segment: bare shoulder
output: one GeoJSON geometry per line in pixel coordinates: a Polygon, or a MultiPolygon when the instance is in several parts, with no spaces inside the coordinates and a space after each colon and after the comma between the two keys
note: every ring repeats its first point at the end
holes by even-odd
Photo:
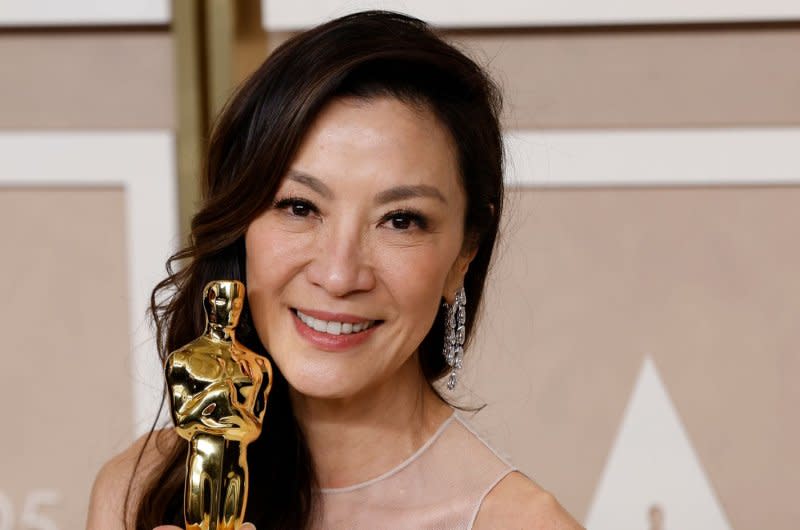
{"type": "Polygon", "coordinates": [[[474,530],[498,529],[511,530],[583,530],[582,526],[560,505],[553,495],[519,472],[512,472],[499,482],[484,499],[473,527],[474,530]]]}
{"type": "Polygon", "coordinates": [[[141,491],[143,479],[159,465],[163,462],[169,450],[173,447],[177,437],[171,429],[155,431],[149,438],[145,435],[141,437],[125,450],[112,458],[102,466],[95,479],[91,494],[87,523],[87,530],[121,530],[125,527],[123,519],[125,498],[130,484],[131,490],[128,505],[134,506],[141,491]]]}

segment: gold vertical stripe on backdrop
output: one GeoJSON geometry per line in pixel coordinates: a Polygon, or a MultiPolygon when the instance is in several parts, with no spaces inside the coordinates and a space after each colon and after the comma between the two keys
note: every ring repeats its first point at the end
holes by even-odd
{"type": "MultiPolygon", "coordinates": [[[[175,40],[177,80],[177,154],[180,228],[183,241],[189,233],[191,220],[200,203],[200,179],[203,157],[209,132],[215,118],[226,102],[236,83],[244,74],[234,70],[235,45],[237,29],[240,25],[236,15],[241,11],[249,15],[253,12],[252,1],[235,2],[228,0],[173,0],[173,28],[175,40]]],[[[254,16],[260,15],[256,8],[254,16]]]]}
{"type": "Polygon", "coordinates": [[[261,25],[260,0],[173,0],[173,10],[177,74],[177,106],[178,111],[177,150],[180,228],[183,240],[188,236],[191,220],[200,203],[200,179],[203,157],[209,132],[218,114],[238,83],[248,76],[267,56],[267,36],[261,25]]]}
{"type": "Polygon", "coordinates": [[[199,189],[199,177],[202,167],[202,155],[204,150],[208,119],[206,109],[206,90],[203,45],[203,33],[201,23],[203,16],[201,3],[194,0],[173,0],[172,5],[175,48],[177,114],[176,147],[177,157],[179,226],[181,235],[181,241],[185,241],[190,229],[191,218],[198,206],[200,194],[199,189]]]}
{"type": "Polygon", "coordinates": [[[262,26],[261,11],[261,0],[238,0],[236,3],[232,74],[236,83],[241,82],[260,66],[268,54],[267,34],[262,26]]]}
{"type": "Polygon", "coordinates": [[[228,0],[205,0],[205,16],[203,22],[205,26],[205,48],[207,69],[206,76],[208,100],[207,107],[211,123],[222,108],[228,98],[233,87],[234,80],[232,74],[234,30],[234,13],[237,2],[228,0]]]}

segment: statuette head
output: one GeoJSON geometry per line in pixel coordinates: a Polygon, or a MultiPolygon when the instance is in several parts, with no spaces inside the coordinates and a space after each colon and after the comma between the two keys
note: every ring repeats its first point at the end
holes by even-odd
{"type": "Polygon", "coordinates": [[[208,283],[203,292],[203,304],[209,325],[227,328],[234,328],[237,324],[244,301],[245,288],[243,283],[235,280],[216,280],[208,283]]]}

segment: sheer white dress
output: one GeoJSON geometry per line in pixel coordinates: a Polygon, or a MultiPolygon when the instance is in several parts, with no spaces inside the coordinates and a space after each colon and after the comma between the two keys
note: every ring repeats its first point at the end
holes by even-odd
{"type": "Polygon", "coordinates": [[[493,450],[455,411],[416,453],[395,468],[373,479],[350,487],[322,489],[322,514],[314,530],[466,530],[472,527],[484,498],[497,483],[515,468],[493,450]]]}

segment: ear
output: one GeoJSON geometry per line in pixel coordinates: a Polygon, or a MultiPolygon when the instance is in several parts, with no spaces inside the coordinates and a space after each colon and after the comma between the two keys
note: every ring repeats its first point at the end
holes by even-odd
{"type": "Polygon", "coordinates": [[[465,249],[456,259],[447,275],[442,296],[446,300],[449,305],[455,302],[455,293],[464,283],[464,279],[470,264],[477,253],[478,247],[473,244],[471,249],[465,249]]]}

